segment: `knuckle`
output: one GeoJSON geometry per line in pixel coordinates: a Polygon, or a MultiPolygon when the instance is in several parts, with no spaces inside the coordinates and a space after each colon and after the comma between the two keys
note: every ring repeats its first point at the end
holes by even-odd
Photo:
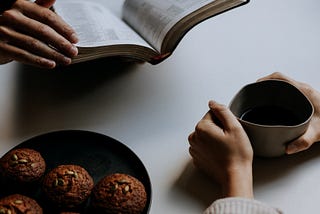
{"type": "Polygon", "coordinates": [[[275,78],[279,78],[283,77],[283,74],[282,73],[277,71],[278,72],[273,72],[270,76],[275,78]]]}
{"type": "Polygon", "coordinates": [[[38,65],[42,64],[42,62],[40,57],[36,57],[34,60],[35,64],[39,64],[38,65]]]}
{"type": "Polygon", "coordinates": [[[207,126],[205,122],[204,121],[200,121],[196,124],[195,128],[195,132],[197,133],[201,133],[205,132],[207,126]]]}
{"type": "Polygon", "coordinates": [[[58,41],[57,45],[58,49],[63,50],[69,50],[71,47],[71,45],[67,42],[63,40],[59,41],[58,41]]]}
{"type": "Polygon", "coordinates": [[[305,148],[306,149],[310,147],[312,143],[309,141],[305,139],[302,139],[299,143],[299,147],[301,148],[305,148]]]}
{"type": "Polygon", "coordinates": [[[34,39],[29,39],[27,42],[27,46],[33,49],[38,49],[40,45],[39,41],[34,39]]]}
{"type": "Polygon", "coordinates": [[[235,124],[234,122],[230,128],[232,132],[233,131],[237,132],[242,131],[243,128],[242,125],[238,122],[236,120],[235,124]]]}
{"type": "Polygon", "coordinates": [[[49,27],[45,25],[42,24],[38,26],[37,30],[40,35],[46,36],[49,32],[49,27]]]}
{"type": "Polygon", "coordinates": [[[42,14],[42,18],[48,23],[52,23],[56,22],[57,18],[56,14],[53,12],[49,10],[43,10],[42,14]]]}
{"type": "Polygon", "coordinates": [[[17,13],[13,10],[5,10],[2,14],[3,19],[6,20],[14,19],[16,14],[17,13]]]}
{"type": "Polygon", "coordinates": [[[53,51],[50,55],[49,57],[48,55],[49,58],[54,60],[57,61],[63,61],[64,60],[64,56],[61,54],[55,51],[53,51]]]}

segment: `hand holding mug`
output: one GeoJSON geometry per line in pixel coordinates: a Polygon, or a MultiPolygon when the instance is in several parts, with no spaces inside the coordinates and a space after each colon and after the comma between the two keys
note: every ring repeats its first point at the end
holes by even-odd
{"type": "Polygon", "coordinates": [[[271,79],[277,79],[289,82],[300,90],[310,101],[314,107],[314,112],[309,125],[305,133],[298,138],[289,143],[286,148],[286,153],[291,154],[299,152],[307,149],[315,143],[320,141],[320,92],[316,90],[307,83],[297,81],[279,72],[276,72],[257,80],[260,81],[271,79]]]}
{"type": "Polygon", "coordinates": [[[234,196],[253,198],[252,181],[252,171],[253,151],[249,139],[241,125],[236,118],[227,107],[210,100],[209,105],[210,110],[205,115],[197,124],[195,128],[195,131],[190,134],[188,139],[190,144],[189,151],[195,165],[197,167],[209,176],[217,181],[221,185],[224,196],[234,196]]]}

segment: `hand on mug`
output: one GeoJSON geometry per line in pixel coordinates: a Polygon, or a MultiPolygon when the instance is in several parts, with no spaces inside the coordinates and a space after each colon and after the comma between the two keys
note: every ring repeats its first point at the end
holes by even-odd
{"type": "Polygon", "coordinates": [[[223,105],[222,105],[210,100],[209,105],[210,110],[205,115],[197,124],[195,128],[195,131],[190,134],[188,139],[190,144],[189,151],[195,165],[197,167],[220,184],[222,188],[223,196],[242,197],[253,198],[252,181],[252,171],[253,151],[249,139],[244,130],[239,122],[229,109],[223,105]]]}
{"type": "Polygon", "coordinates": [[[69,65],[71,62],[71,58],[79,53],[74,45],[78,40],[74,31],[68,24],[63,21],[61,17],[48,8],[54,4],[55,0],[38,0],[34,2],[23,0],[17,0],[10,9],[5,10],[0,16],[0,63],[3,64],[13,60],[19,61],[19,62],[43,68],[54,68],[57,64],[64,65],[69,65]]]}
{"type": "Polygon", "coordinates": [[[301,82],[295,80],[279,72],[276,72],[269,75],[259,79],[256,81],[260,81],[270,79],[278,79],[286,81],[290,83],[299,89],[310,101],[314,107],[314,113],[311,119],[309,126],[304,134],[295,140],[289,143],[286,148],[286,153],[291,154],[299,152],[307,149],[316,142],[320,142],[320,93],[308,84],[301,82]]]}

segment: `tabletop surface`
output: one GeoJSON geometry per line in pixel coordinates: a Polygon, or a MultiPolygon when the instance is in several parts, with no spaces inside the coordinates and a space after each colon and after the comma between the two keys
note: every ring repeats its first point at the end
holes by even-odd
{"type": "MultiPolygon", "coordinates": [[[[297,80],[306,82],[320,91],[320,23],[320,2],[316,0],[267,0],[252,0],[249,4],[207,20],[195,27],[182,39],[173,55],[158,65],[125,63],[114,60],[105,60],[71,66],[54,70],[43,70],[13,62],[0,67],[0,155],[27,139],[43,133],[59,130],[78,129],[98,132],[119,140],[130,148],[140,157],[148,171],[152,184],[152,197],[151,214],[192,214],[201,213],[218,195],[218,187],[193,167],[188,150],[188,136],[208,109],[207,104],[210,99],[228,105],[234,95],[241,87],[273,72],[279,71],[297,80]]],[[[319,212],[320,182],[320,147],[315,143],[310,149],[299,154],[269,159],[255,159],[254,164],[254,190],[256,199],[260,200],[291,214],[314,213],[319,212]]]]}

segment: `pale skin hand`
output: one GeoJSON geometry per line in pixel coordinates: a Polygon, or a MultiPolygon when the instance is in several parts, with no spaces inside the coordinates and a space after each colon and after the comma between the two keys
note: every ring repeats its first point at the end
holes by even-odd
{"type": "Polygon", "coordinates": [[[311,119],[310,124],[308,128],[304,134],[297,139],[289,143],[286,148],[286,153],[291,154],[299,152],[307,149],[312,146],[316,142],[320,142],[320,93],[308,84],[301,82],[299,82],[279,72],[276,72],[257,80],[260,81],[270,79],[278,79],[286,81],[290,83],[296,87],[309,98],[314,107],[314,113],[311,119]]]}
{"type": "Polygon", "coordinates": [[[253,198],[253,184],[252,171],[253,151],[247,135],[239,122],[229,109],[223,105],[213,101],[209,101],[209,107],[210,109],[205,115],[197,124],[195,128],[195,131],[190,134],[188,139],[190,144],[189,151],[195,165],[197,167],[221,185],[223,197],[240,197],[253,198]]]}
{"type": "Polygon", "coordinates": [[[58,65],[69,65],[71,62],[71,58],[77,55],[78,51],[74,44],[78,42],[78,39],[73,29],[68,24],[63,21],[61,17],[49,9],[56,0],[38,0],[34,3],[26,0],[17,0],[14,4],[11,9],[5,11],[0,17],[0,64],[3,64],[13,60],[26,64],[48,69],[56,67],[58,65]]]}

